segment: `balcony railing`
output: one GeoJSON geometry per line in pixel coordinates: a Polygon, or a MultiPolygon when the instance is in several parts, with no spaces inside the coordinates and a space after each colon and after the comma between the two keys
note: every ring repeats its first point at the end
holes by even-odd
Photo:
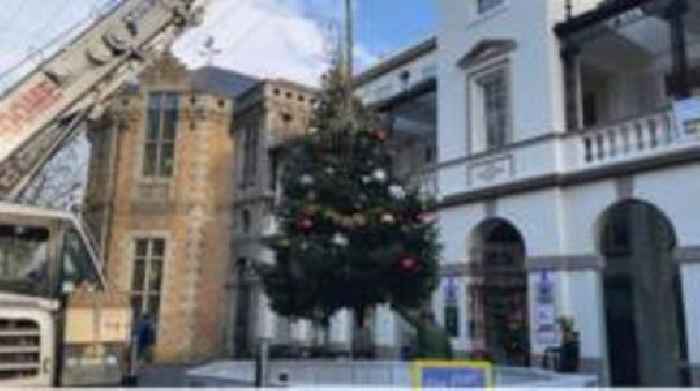
{"type": "Polygon", "coordinates": [[[440,180],[438,189],[436,180],[433,190],[440,190],[439,198],[461,193],[478,191],[518,183],[518,189],[528,185],[530,179],[537,179],[541,182],[575,180],[579,178],[594,178],[587,175],[593,171],[620,165],[624,163],[650,162],[659,157],[685,152],[700,147],[700,136],[693,132],[692,126],[686,130],[680,129],[672,107],[667,107],[604,125],[567,133],[551,133],[528,139],[521,140],[494,151],[483,151],[437,164],[440,180]]]}
{"type": "Polygon", "coordinates": [[[583,131],[580,136],[580,142],[583,153],[583,166],[588,166],[624,160],[660,151],[683,142],[682,136],[675,125],[671,109],[664,109],[649,114],[621,121],[607,126],[597,127],[583,131]]]}

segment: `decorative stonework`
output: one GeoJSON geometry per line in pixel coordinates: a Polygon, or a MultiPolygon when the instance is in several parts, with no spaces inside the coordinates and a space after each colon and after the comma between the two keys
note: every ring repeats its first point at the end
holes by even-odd
{"type": "Polygon", "coordinates": [[[467,181],[469,186],[486,186],[505,181],[513,177],[515,169],[513,156],[508,154],[475,162],[468,167],[468,176],[467,181]]]}
{"type": "Polygon", "coordinates": [[[159,89],[163,88],[170,89],[174,87],[185,88],[189,88],[191,84],[191,77],[185,65],[181,62],[170,52],[166,51],[163,55],[144,71],[140,77],[140,84],[155,89],[159,89]]]}
{"type": "Polygon", "coordinates": [[[503,55],[517,48],[517,44],[514,40],[508,39],[484,39],[478,43],[457,62],[457,66],[463,69],[466,69],[478,64],[503,55]]]}

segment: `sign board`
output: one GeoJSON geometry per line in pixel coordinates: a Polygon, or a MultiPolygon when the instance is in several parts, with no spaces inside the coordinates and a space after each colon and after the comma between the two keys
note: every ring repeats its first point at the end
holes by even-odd
{"type": "Polygon", "coordinates": [[[543,345],[557,344],[556,313],[554,294],[554,284],[547,271],[542,271],[538,277],[535,307],[535,326],[537,342],[543,345]]]}
{"type": "Polygon", "coordinates": [[[682,134],[687,135],[695,134],[700,135],[700,98],[690,98],[688,99],[674,102],[673,105],[674,116],[676,121],[676,127],[680,130],[682,134]]]}
{"type": "Polygon", "coordinates": [[[493,388],[493,371],[491,363],[485,362],[463,361],[417,361],[412,364],[412,373],[413,385],[415,389],[432,388],[455,389],[473,388],[478,389],[493,388]]]}

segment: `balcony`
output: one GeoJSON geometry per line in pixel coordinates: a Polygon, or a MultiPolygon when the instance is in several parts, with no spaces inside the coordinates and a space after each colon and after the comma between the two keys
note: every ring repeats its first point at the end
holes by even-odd
{"type": "MultiPolygon", "coordinates": [[[[479,153],[441,163],[436,166],[440,178],[439,189],[441,197],[457,198],[462,202],[537,187],[568,185],[613,175],[624,175],[631,172],[652,169],[667,162],[678,162],[687,160],[700,150],[700,133],[691,125],[681,129],[673,109],[667,107],[628,118],[566,133],[553,133],[517,142],[499,150],[479,153]]],[[[698,107],[696,118],[700,118],[700,99],[696,98],[698,107]]]]}
{"type": "Polygon", "coordinates": [[[588,129],[583,131],[576,137],[581,149],[580,163],[583,168],[587,168],[635,159],[639,159],[667,152],[684,145],[689,141],[685,139],[675,124],[674,118],[670,109],[663,110],[605,126],[588,129]]]}

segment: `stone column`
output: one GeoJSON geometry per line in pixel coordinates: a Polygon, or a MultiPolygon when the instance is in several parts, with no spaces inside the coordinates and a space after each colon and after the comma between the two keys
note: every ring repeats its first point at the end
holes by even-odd
{"type": "Polygon", "coordinates": [[[353,325],[351,313],[349,310],[341,310],[332,317],[330,324],[330,344],[329,348],[333,351],[340,352],[349,352],[351,339],[351,328],[353,325]]]}
{"type": "Polygon", "coordinates": [[[665,12],[665,16],[668,20],[670,29],[672,64],[673,71],[672,76],[673,96],[678,99],[684,99],[690,97],[689,74],[689,68],[685,21],[685,16],[689,9],[687,0],[671,0],[669,7],[665,12]]]}
{"type": "Polygon", "coordinates": [[[272,340],[275,336],[276,314],[270,309],[270,301],[267,295],[263,291],[261,286],[258,286],[256,290],[258,297],[256,301],[258,305],[256,309],[257,313],[257,320],[255,323],[255,331],[257,340],[263,339],[272,340]]]}
{"type": "Polygon", "coordinates": [[[310,346],[312,337],[311,335],[312,331],[312,326],[311,321],[307,320],[297,320],[291,324],[291,342],[298,346],[310,346]]]}
{"type": "Polygon", "coordinates": [[[373,319],[374,324],[373,326],[374,334],[373,339],[375,346],[375,350],[377,358],[384,359],[396,359],[400,357],[400,340],[398,334],[398,328],[397,315],[391,309],[389,305],[380,305],[376,307],[373,319]]]}
{"type": "Polygon", "coordinates": [[[563,50],[562,54],[564,65],[565,102],[566,118],[567,127],[569,131],[573,131],[579,129],[583,126],[582,91],[581,73],[580,60],[579,55],[581,50],[576,45],[570,44],[563,50]]]}

